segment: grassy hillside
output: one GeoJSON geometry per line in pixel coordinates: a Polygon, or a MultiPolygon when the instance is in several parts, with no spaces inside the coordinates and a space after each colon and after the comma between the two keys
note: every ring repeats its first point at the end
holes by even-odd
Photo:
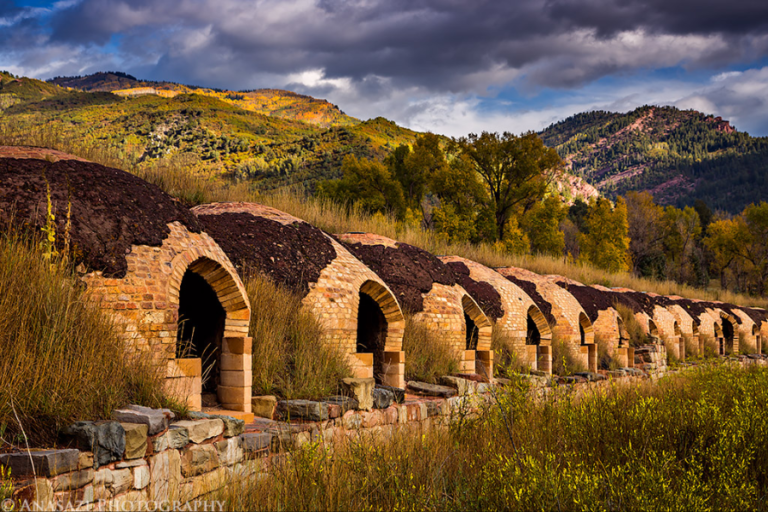
{"type": "MultiPolygon", "coordinates": [[[[197,90],[171,96],[145,95],[123,97],[104,91],[85,92],[66,88],[32,79],[16,79],[3,74],[0,86],[0,129],[6,140],[22,142],[36,132],[35,137],[56,144],[53,139],[71,139],[118,154],[121,160],[134,167],[145,167],[162,157],[183,157],[188,166],[203,175],[226,175],[235,179],[247,179],[258,188],[269,189],[297,185],[310,189],[317,180],[339,177],[342,159],[347,155],[381,159],[392,149],[403,143],[411,143],[418,134],[381,118],[343,126],[326,127],[278,115],[264,115],[237,104],[242,100],[225,100],[214,94],[202,94],[197,90]]],[[[295,107],[283,105],[284,113],[295,107]]],[[[281,97],[273,95],[273,101],[279,103],[281,97]]]]}
{"type": "Polygon", "coordinates": [[[279,89],[259,89],[247,91],[234,91],[183,85],[170,82],[142,81],[128,74],[117,72],[101,72],[90,75],[71,77],[56,77],[48,82],[62,87],[88,92],[111,92],[127,97],[150,94],[165,97],[173,97],[180,94],[194,94],[213,97],[242,109],[262,114],[293,120],[299,120],[327,128],[333,126],[352,126],[361,122],[345,114],[336,106],[324,100],[279,89]]]}
{"type": "Polygon", "coordinates": [[[756,138],[735,130],[727,121],[693,111],[682,111],[672,107],[645,107],[623,114],[600,111],[578,114],[545,129],[541,135],[547,145],[555,147],[574,173],[597,187],[602,193],[613,196],[632,190],[650,190],[660,203],[690,205],[697,199],[704,199],[711,208],[739,212],[748,204],[765,198],[768,191],[768,182],[765,177],[768,170],[768,138],[756,138]]]}

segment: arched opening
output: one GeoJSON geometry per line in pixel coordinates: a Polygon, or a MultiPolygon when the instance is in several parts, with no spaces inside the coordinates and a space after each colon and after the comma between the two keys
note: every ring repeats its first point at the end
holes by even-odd
{"type": "Polygon", "coordinates": [[[179,308],[176,358],[197,358],[201,360],[202,376],[202,406],[211,407],[217,404],[217,389],[220,383],[220,368],[219,364],[226,319],[226,313],[213,288],[202,276],[188,269],[183,276],[179,289],[179,308]]]}
{"type": "Polygon", "coordinates": [[[634,365],[634,349],[630,345],[630,337],[627,331],[623,319],[617,313],[616,318],[619,335],[617,355],[617,361],[620,367],[629,367],[634,365]]]}
{"type": "Polygon", "coordinates": [[[539,345],[541,342],[541,334],[534,320],[529,314],[527,317],[527,326],[526,345],[539,345]]]}
{"type": "Polygon", "coordinates": [[[597,348],[594,342],[594,330],[591,322],[585,313],[581,312],[579,315],[579,323],[580,341],[582,348],[582,353],[586,352],[587,357],[586,364],[589,372],[596,372],[598,368],[597,348]]]}
{"type": "Polygon", "coordinates": [[[752,331],[753,337],[755,341],[755,353],[760,354],[761,352],[761,336],[757,324],[753,324],[752,331]]]}
{"type": "Polygon", "coordinates": [[[466,350],[477,350],[477,348],[479,337],[479,330],[477,326],[470,316],[469,316],[466,311],[464,312],[465,328],[466,350]]]}
{"type": "Polygon", "coordinates": [[[648,327],[649,337],[651,338],[651,342],[654,343],[658,343],[660,339],[659,336],[658,329],[654,321],[649,319],[648,323],[648,327]]]}
{"type": "Polygon", "coordinates": [[[356,345],[358,353],[369,353],[373,355],[373,375],[377,382],[381,382],[384,371],[384,353],[387,331],[387,323],[386,318],[379,304],[369,295],[361,291],[359,294],[359,304],[357,322],[357,341],[356,345]]]}
{"type": "Polygon", "coordinates": [[[528,309],[526,313],[526,356],[531,369],[541,371],[547,374],[551,374],[552,368],[552,352],[551,343],[552,335],[550,327],[542,313],[536,306],[532,305],[528,309]]]}
{"type": "Polygon", "coordinates": [[[724,317],[722,320],[723,342],[724,340],[723,350],[722,355],[728,355],[734,353],[734,335],[735,331],[734,326],[730,319],[724,317]]]}

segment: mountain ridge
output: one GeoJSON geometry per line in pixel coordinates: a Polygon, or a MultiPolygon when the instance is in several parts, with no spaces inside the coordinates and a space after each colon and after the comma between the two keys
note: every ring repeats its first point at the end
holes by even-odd
{"type": "Polygon", "coordinates": [[[581,177],[611,198],[631,190],[648,190],[661,204],[692,205],[696,199],[702,199],[712,207],[734,213],[740,212],[748,203],[757,202],[768,195],[768,138],[751,136],[738,130],[722,118],[690,110],[647,105],[626,113],[595,111],[580,113],[551,125],[539,133],[547,146],[556,148],[571,173],[581,177]]]}

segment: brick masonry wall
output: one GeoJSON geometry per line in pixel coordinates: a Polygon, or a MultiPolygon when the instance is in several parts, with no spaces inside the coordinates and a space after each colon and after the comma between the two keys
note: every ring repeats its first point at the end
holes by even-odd
{"type": "MultiPolygon", "coordinates": [[[[491,322],[464,289],[458,285],[450,286],[434,283],[431,290],[427,294],[422,294],[424,310],[414,315],[414,320],[422,322],[428,330],[440,337],[441,340],[459,354],[461,363],[461,371],[472,373],[476,372],[476,351],[489,353],[491,349],[492,327],[491,322]],[[476,324],[478,331],[478,343],[476,350],[469,350],[466,341],[466,330],[465,311],[476,324]]],[[[486,370],[492,374],[492,367],[486,370]]]]}
{"type": "Polygon", "coordinates": [[[339,346],[349,357],[359,377],[371,377],[373,369],[367,360],[357,358],[357,321],[360,298],[359,293],[363,291],[376,300],[387,320],[387,332],[385,346],[385,359],[389,358],[386,381],[397,387],[404,387],[404,358],[402,352],[402,342],[405,326],[403,314],[390,289],[374,272],[364,265],[339,243],[331,239],[337,256],[321,273],[317,283],[310,283],[310,290],[303,302],[316,316],[324,327],[327,342],[339,346]]]}
{"type": "Polygon", "coordinates": [[[591,371],[597,371],[597,361],[596,350],[594,346],[594,332],[593,327],[582,307],[574,296],[554,282],[557,276],[550,278],[536,274],[524,269],[510,267],[497,270],[501,275],[506,276],[510,275],[535,284],[538,292],[551,306],[551,312],[555,319],[555,324],[552,329],[553,336],[562,340],[570,347],[573,354],[583,365],[591,371]],[[583,328],[585,335],[585,345],[581,344],[580,324],[583,328]]]}
{"type": "Polygon", "coordinates": [[[548,372],[551,367],[551,353],[545,348],[545,355],[537,354],[536,348],[526,345],[527,339],[527,319],[530,311],[541,335],[540,346],[547,347],[551,345],[552,332],[550,327],[534,302],[522,289],[496,271],[476,262],[456,256],[446,256],[439,258],[444,262],[461,262],[469,269],[471,279],[478,282],[485,282],[491,286],[500,294],[504,315],[495,322],[496,328],[501,330],[501,334],[508,339],[515,351],[523,360],[527,364],[533,368],[548,372]]]}
{"type": "MultiPolygon", "coordinates": [[[[204,233],[193,234],[178,222],[169,224],[171,232],[160,247],[134,246],[126,257],[128,265],[127,275],[122,279],[104,278],[99,271],[83,276],[92,298],[100,304],[101,308],[111,313],[121,330],[121,336],[135,349],[150,351],[159,363],[167,366],[167,385],[180,398],[188,397],[191,408],[199,409],[200,382],[196,367],[185,360],[176,360],[179,299],[179,288],[184,274],[188,269],[203,276],[215,291],[226,312],[224,337],[238,339],[247,337],[250,318],[250,307],[246,291],[232,264],[213,239],[204,233]]],[[[250,396],[246,402],[244,395],[246,391],[244,386],[220,386],[219,395],[222,405],[235,410],[244,410],[250,407],[250,396]]],[[[239,371],[250,373],[250,356],[239,358],[239,371]]],[[[250,382],[247,387],[250,395],[250,382]]]]}

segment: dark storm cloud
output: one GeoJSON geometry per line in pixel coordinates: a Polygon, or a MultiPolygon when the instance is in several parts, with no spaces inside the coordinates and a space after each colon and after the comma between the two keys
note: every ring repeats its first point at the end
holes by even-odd
{"type": "Polygon", "coordinates": [[[53,15],[51,41],[78,46],[105,45],[115,33],[125,38],[120,51],[129,56],[144,52],[146,60],[162,63],[190,79],[203,80],[211,66],[219,71],[216,80],[231,82],[244,75],[282,75],[312,68],[323,68],[327,77],[347,77],[359,82],[370,75],[391,78],[395,84],[455,92],[487,86],[495,79],[506,80],[517,74],[534,86],[574,87],[611,73],[642,67],[685,65],[696,66],[718,65],[764,55],[764,42],[753,40],[765,34],[768,21],[768,2],[761,0],[726,2],[719,0],[534,0],[502,1],[377,0],[363,1],[325,0],[314,2],[207,0],[182,0],[178,3],[155,0],[110,1],[86,0],[53,15]],[[643,41],[614,41],[613,46],[600,43],[632,31],[645,33],[643,41]],[[708,41],[655,40],[659,35],[716,38],[708,41]],[[700,47],[687,52],[686,44],[700,47]]]}

